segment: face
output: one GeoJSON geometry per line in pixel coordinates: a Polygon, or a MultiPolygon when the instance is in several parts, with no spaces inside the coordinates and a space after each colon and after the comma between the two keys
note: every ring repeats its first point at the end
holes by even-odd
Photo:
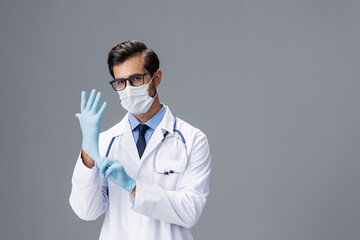
{"type": "MultiPolygon", "coordinates": [[[[129,59],[122,63],[113,66],[114,77],[117,78],[128,78],[130,75],[138,73],[145,73],[149,71],[144,68],[144,60],[142,56],[136,56],[129,59]]],[[[160,84],[161,78],[161,70],[159,69],[154,73],[154,77],[152,82],[150,83],[149,88],[149,96],[154,97],[156,93],[156,89],[159,84],[160,84]]],[[[148,74],[144,76],[144,84],[148,83],[152,80],[150,74],[148,74]]],[[[129,81],[127,81],[127,86],[129,86],[129,81]]]]}

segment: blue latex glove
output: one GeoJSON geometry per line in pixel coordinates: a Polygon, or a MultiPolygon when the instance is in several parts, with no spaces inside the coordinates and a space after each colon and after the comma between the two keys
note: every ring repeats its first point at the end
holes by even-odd
{"type": "Polygon", "coordinates": [[[86,92],[82,90],[81,99],[81,114],[77,113],[75,115],[79,120],[81,128],[82,134],[82,148],[95,162],[98,167],[100,165],[99,144],[100,124],[100,120],[107,106],[107,102],[104,102],[102,106],[98,112],[96,112],[101,98],[101,94],[99,91],[96,95],[96,91],[97,90],[93,89],[90,94],[88,102],[86,104],[86,92]]]}
{"type": "Polygon", "coordinates": [[[102,163],[101,164],[100,168],[100,172],[110,179],[115,184],[120,186],[124,189],[130,193],[131,193],[136,184],[135,180],[130,177],[126,172],[124,168],[120,163],[118,160],[104,157],[105,158],[101,158],[102,163]]]}

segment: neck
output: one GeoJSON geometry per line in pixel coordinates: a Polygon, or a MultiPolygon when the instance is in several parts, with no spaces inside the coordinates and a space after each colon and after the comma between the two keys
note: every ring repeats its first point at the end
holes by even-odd
{"type": "Polygon", "coordinates": [[[152,118],[157,112],[159,112],[162,107],[162,105],[160,103],[158,96],[156,96],[151,107],[150,108],[146,113],[142,114],[133,114],[141,123],[145,122],[152,118]]]}

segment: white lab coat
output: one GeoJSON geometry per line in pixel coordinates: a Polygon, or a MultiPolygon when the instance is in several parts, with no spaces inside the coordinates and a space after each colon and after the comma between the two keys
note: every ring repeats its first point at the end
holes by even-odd
{"type": "MultiPolygon", "coordinates": [[[[163,134],[166,130],[172,135],[174,119],[167,105],[167,110],[161,122],[155,130],[148,143],[141,159],[139,157],[128,119],[128,114],[118,123],[109,129],[100,133],[99,142],[100,156],[105,156],[107,149],[112,137],[115,137],[108,157],[119,160],[124,167],[129,176],[136,180],[136,193],[135,197],[117,185],[113,183],[100,173],[97,167],[90,169],[84,165],[79,155],[74,170],[72,180],[72,188],[69,200],[71,207],[80,218],[87,221],[94,220],[106,212],[99,239],[104,240],[128,240],[132,239],[141,240],[163,239],[168,240],[193,239],[191,229],[197,222],[204,208],[209,191],[209,180],[211,168],[210,164],[211,158],[207,138],[203,132],[177,117],[176,129],[180,130],[185,138],[188,151],[189,160],[186,170],[182,173],[177,173],[165,175],[157,172],[154,167],[154,157],[157,147],[163,138],[163,134]]],[[[172,163],[166,159],[161,159],[162,167],[172,163]]],[[[176,167],[181,165],[172,164],[172,168],[176,167]]],[[[168,148],[169,155],[172,149],[168,148]]],[[[181,169],[172,169],[176,171],[181,169]]]]}

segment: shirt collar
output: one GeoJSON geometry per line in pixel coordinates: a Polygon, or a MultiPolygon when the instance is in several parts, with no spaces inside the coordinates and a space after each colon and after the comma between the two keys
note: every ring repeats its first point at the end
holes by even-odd
{"type": "MultiPolygon", "coordinates": [[[[127,131],[131,131],[131,127],[128,119],[130,114],[131,113],[127,112],[120,122],[119,122],[111,128],[107,130],[110,137],[114,137],[124,135],[127,131]]],[[[169,107],[162,103],[166,110],[162,120],[161,121],[158,127],[161,129],[163,135],[165,132],[169,132],[171,135],[173,132],[174,120],[173,115],[169,108],[169,107]]],[[[105,132],[101,133],[104,134],[105,132]]]]}
{"type": "MultiPolygon", "coordinates": [[[[162,105],[162,108],[150,119],[144,123],[142,124],[145,124],[151,128],[151,129],[155,130],[163,118],[166,112],[166,108],[164,104],[160,104],[162,105]]],[[[141,123],[134,115],[129,112],[128,116],[128,120],[130,124],[130,127],[132,131],[141,123]]]]}

